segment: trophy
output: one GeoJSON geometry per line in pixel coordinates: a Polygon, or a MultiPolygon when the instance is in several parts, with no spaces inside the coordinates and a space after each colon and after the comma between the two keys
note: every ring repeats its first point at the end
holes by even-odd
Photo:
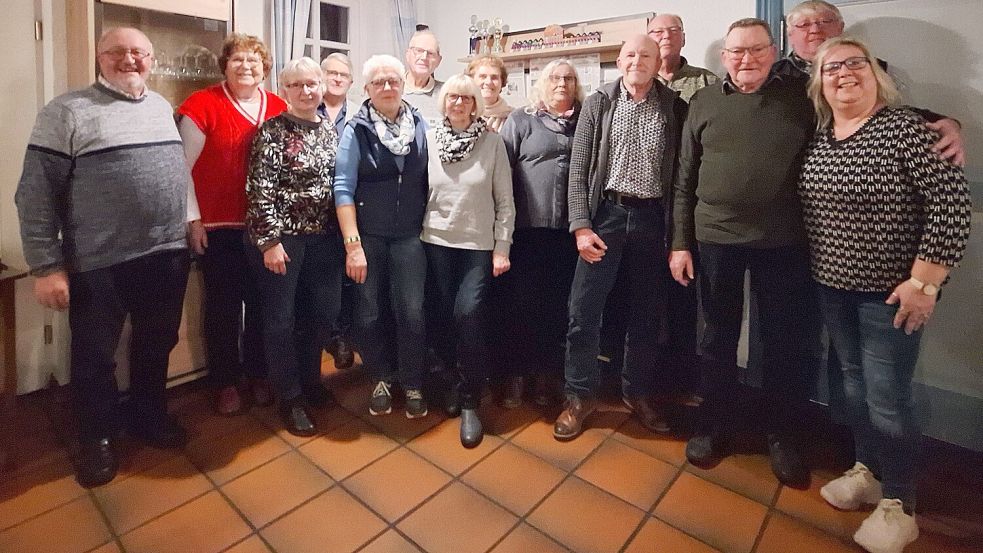
{"type": "Polygon", "coordinates": [[[493,54],[501,54],[503,50],[502,47],[502,39],[504,31],[501,18],[495,18],[491,30],[492,37],[491,52],[493,54]]]}
{"type": "Polygon", "coordinates": [[[472,15],[470,18],[470,25],[468,29],[469,33],[469,56],[473,56],[477,54],[478,46],[478,29],[477,24],[478,20],[476,15],[472,15]]]}

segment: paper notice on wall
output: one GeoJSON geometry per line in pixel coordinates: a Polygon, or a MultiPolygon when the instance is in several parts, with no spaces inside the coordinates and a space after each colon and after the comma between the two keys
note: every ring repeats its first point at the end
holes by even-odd
{"type": "Polygon", "coordinates": [[[595,53],[577,56],[573,56],[569,58],[571,62],[578,74],[584,97],[588,96],[599,88],[602,84],[601,77],[601,73],[600,54],[595,53]]]}
{"type": "Polygon", "coordinates": [[[503,88],[501,95],[509,105],[515,108],[528,105],[528,89],[525,77],[526,63],[523,59],[519,61],[505,62],[505,67],[507,75],[507,83],[503,88]]]}

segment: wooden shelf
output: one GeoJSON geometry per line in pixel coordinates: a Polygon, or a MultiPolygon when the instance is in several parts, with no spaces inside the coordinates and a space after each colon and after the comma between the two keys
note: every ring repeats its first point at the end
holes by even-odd
{"type": "MultiPolygon", "coordinates": [[[[597,53],[613,53],[616,57],[623,44],[623,41],[607,41],[583,45],[527,50],[498,54],[503,61],[512,61],[525,60],[535,58],[555,58],[597,53]]],[[[473,57],[469,57],[459,58],[458,61],[464,63],[469,63],[473,57]]]]}

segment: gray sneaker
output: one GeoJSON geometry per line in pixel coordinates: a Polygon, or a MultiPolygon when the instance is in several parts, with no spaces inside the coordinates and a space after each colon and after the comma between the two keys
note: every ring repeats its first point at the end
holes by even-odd
{"type": "Polygon", "coordinates": [[[405,391],[405,402],[406,416],[408,419],[412,419],[425,417],[428,413],[428,409],[427,404],[420,390],[418,389],[410,389],[405,391]]]}
{"type": "Polygon", "coordinates": [[[390,414],[392,410],[392,398],[390,390],[390,385],[383,381],[379,381],[374,389],[370,400],[369,413],[374,416],[390,414]]]}

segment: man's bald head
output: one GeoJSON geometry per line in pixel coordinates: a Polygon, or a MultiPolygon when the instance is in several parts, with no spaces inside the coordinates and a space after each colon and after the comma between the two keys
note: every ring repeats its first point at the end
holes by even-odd
{"type": "Polygon", "coordinates": [[[617,66],[622,74],[626,85],[635,86],[646,86],[655,77],[661,65],[660,49],[658,43],[646,34],[638,34],[628,38],[622,47],[617,60],[617,66]]]}

